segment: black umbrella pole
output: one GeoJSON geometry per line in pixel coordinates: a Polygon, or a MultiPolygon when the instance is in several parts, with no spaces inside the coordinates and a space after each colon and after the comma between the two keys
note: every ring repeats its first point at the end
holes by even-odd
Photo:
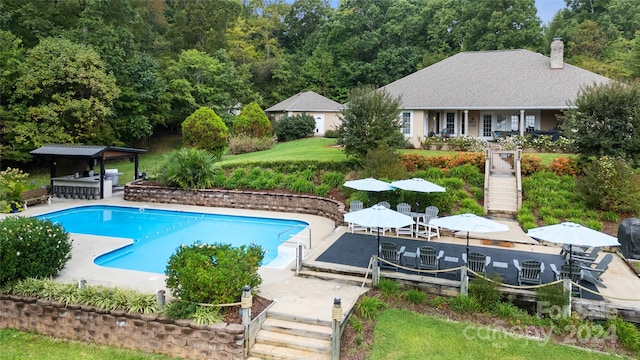
{"type": "Polygon", "coordinates": [[[467,232],[466,245],[466,252],[467,264],[469,260],[469,232],[467,232]]]}
{"type": "Polygon", "coordinates": [[[379,257],[380,253],[380,236],[379,232],[380,228],[378,226],[377,228],[377,257],[379,257]]]}

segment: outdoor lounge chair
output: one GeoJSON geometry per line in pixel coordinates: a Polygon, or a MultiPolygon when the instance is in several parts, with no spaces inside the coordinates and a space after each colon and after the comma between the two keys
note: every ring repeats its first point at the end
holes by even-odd
{"type": "MultiPolygon", "coordinates": [[[[349,203],[349,210],[350,212],[354,211],[363,210],[364,206],[362,201],[358,200],[354,200],[349,203]]],[[[349,228],[353,234],[356,231],[362,231],[369,232],[369,228],[353,223],[349,223],[349,228]]]]}
{"type": "Polygon", "coordinates": [[[398,270],[398,266],[400,263],[400,259],[406,248],[405,246],[398,248],[398,244],[391,242],[382,242],[380,245],[380,258],[387,262],[381,262],[379,267],[395,268],[396,272],[398,270]]]}
{"type": "MultiPolygon", "coordinates": [[[[460,261],[459,257],[445,255],[443,259],[443,269],[448,269],[455,268],[459,267],[459,263],[460,261]]],[[[445,272],[445,277],[452,277],[453,279],[460,280],[460,272],[461,271],[458,270],[454,271],[445,272]]]]}
{"type": "Polygon", "coordinates": [[[575,247],[570,251],[566,251],[565,254],[567,261],[571,258],[574,261],[581,262],[587,264],[595,262],[598,256],[599,250],[600,252],[601,247],[593,247],[590,252],[589,250],[580,248],[576,249],[575,247]]]}
{"type": "MultiPolygon", "coordinates": [[[[486,273],[486,268],[491,262],[491,257],[484,254],[475,252],[471,252],[469,254],[469,258],[467,261],[467,254],[463,252],[462,256],[463,262],[466,263],[468,268],[473,271],[477,273],[486,273]]],[[[472,277],[472,274],[469,276],[472,277]]]]}
{"type": "Polygon", "coordinates": [[[382,201],[377,204],[378,205],[380,205],[386,207],[388,209],[392,208],[391,207],[390,203],[386,201],[382,201]]]}
{"type": "Polygon", "coordinates": [[[518,283],[521,287],[524,284],[528,284],[537,285],[541,284],[542,273],[544,270],[544,265],[540,261],[534,260],[525,260],[520,266],[518,259],[513,259],[514,265],[518,271],[518,283]]]}
{"type": "MultiPolygon", "coordinates": [[[[439,253],[435,248],[428,246],[422,246],[418,247],[416,252],[417,256],[418,265],[417,266],[418,269],[433,270],[439,270],[440,266],[440,259],[444,257],[444,251],[440,249],[439,253]]],[[[433,274],[437,277],[437,272],[433,274]]]]}
{"type": "Polygon", "coordinates": [[[606,288],[602,281],[600,277],[608,268],[609,265],[613,259],[613,254],[606,254],[602,259],[594,268],[588,266],[578,265],[583,271],[583,280],[587,281],[593,284],[606,288]]]}
{"type": "Polygon", "coordinates": [[[438,207],[432,206],[428,206],[425,210],[425,215],[419,218],[416,224],[416,237],[424,237],[430,240],[432,236],[437,236],[437,238],[440,238],[440,233],[438,227],[430,224],[430,220],[437,218],[439,211],[438,207]]]}
{"type": "MultiPolygon", "coordinates": [[[[413,237],[414,233],[414,229],[413,224],[407,226],[394,229],[396,230],[396,234],[397,236],[402,235],[408,235],[412,237],[413,237]]],[[[411,205],[407,203],[399,203],[396,207],[397,211],[408,216],[411,216],[411,205]]]]}
{"type": "MultiPolygon", "coordinates": [[[[580,282],[583,278],[583,270],[576,264],[570,265],[566,263],[561,266],[561,270],[559,272],[556,266],[552,263],[550,267],[552,271],[555,275],[556,280],[566,279],[570,279],[574,284],[580,284],[580,282]]],[[[577,286],[572,286],[572,295],[575,297],[582,297],[582,289],[577,286]]]]}

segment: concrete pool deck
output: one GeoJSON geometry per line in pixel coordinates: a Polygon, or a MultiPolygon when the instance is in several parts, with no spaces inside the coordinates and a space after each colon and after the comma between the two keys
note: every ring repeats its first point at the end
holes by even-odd
{"type": "MultiPolygon", "coordinates": [[[[367,287],[339,284],[335,282],[296,276],[292,264],[283,268],[260,267],[259,272],[263,280],[258,293],[265,298],[276,300],[272,308],[273,312],[285,313],[299,317],[329,321],[334,298],[341,298],[344,312],[348,311],[362,293],[368,291],[367,287]]],[[[169,294],[165,286],[165,278],[163,274],[149,273],[116,269],[98,266],[93,263],[93,259],[99,255],[130,243],[131,239],[105,237],[77,234],[72,234],[73,243],[72,258],[57,277],[60,282],[77,282],[85,279],[89,285],[105,285],[131,288],[150,293],[165,290],[169,294]]],[[[32,216],[76,206],[91,205],[114,205],[237,215],[303,220],[310,224],[312,248],[305,255],[305,263],[312,263],[347,230],[343,227],[335,227],[334,222],[325,218],[311,215],[227,208],[215,208],[172,204],[144,203],[125,201],[120,191],[111,198],[102,200],[78,200],[53,198],[51,205],[39,205],[31,207],[18,215],[32,216]]],[[[608,288],[599,288],[600,294],[604,296],[608,302],[621,306],[640,309],[640,299],[635,290],[640,287],[640,280],[620,256],[616,255],[602,279],[608,288]]],[[[505,220],[510,230],[503,233],[471,234],[470,244],[480,246],[494,246],[485,243],[508,241],[510,249],[535,252],[559,253],[559,247],[552,244],[542,246],[528,237],[515,221],[505,220]]],[[[462,244],[466,242],[465,235],[447,236],[443,233],[440,239],[433,239],[431,241],[462,244]]],[[[340,265],[331,264],[332,269],[340,270],[340,265]]],[[[9,215],[0,213],[0,219],[9,215]]]]}
{"type": "MultiPolygon", "coordinates": [[[[271,310],[277,312],[291,314],[299,317],[330,321],[333,298],[341,298],[344,311],[349,310],[361,294],[369,289],[360,287],[340,284],[327,281],[297,277],[291,269],[294,265],[293,258],[290,263],[280,268],[262,267],[258,270],[263,280],[259,290],[259,295],[276,301],[271,310]]],[[[72,233],[71,238],[73,242],[72,257],[65,267],[55,279],[65,283],[76,283],[84,279],[90,285],[103,285],[134,289],[148,293],[155,293],[163,289],[168,296],[171,292],[166,288],[164,274],[125,270],[98,266],[92,261],[99,255],[130,244],[133,239],[98,236],[72,233]]],[[[311,215],[241,209],[207,207],[172,204],[131,202],[123,200],[123,192],[116,192],[112,198],[100,200],[61,199],[53,197],[51,205],[34,205],[17,215],[24,216],[34,216],[78,206],[97,205],[110,205],[220,214],[239,215],[273,218],[302,220],[310,224],[311,231],[311,248],[305,256],[312,257],[319,255],[318,250],[326,249],[342,232],[336,231],[334,222],[323,217],[311,215]]],[[[1,219],[11,214],[0,214],[1,219]]]]}

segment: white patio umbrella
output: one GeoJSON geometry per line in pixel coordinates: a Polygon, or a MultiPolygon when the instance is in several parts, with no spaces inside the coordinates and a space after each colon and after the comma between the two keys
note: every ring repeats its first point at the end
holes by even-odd
{"type": "MultiPolygon", "coordinates": [[[[391,185],[395,187],[406,191],[410,191],[426,193],[439,192],[446,192],[445,188],[439,185],[433,183],[421,178],[410,178],[412,179],[399,180],[392,182],[391,185]]],[[[419,208],[419,205],[416,201],[416,207],[419,208]]]]}
{"type": "Polygon", "coordinates": [[[365,209],[347,213],[344,214],[344,220],[348,223],[353,223],[367,227],[377,227],[377,247],[378,255],[379,257],[380,237],[380,228],[399,228],[415,224],[413,218],[380,205],[375,205],[365,209]]]}
{"type": "Polygon", "coordinates": [[[467,231],[466,248],[467,257],[468,259],[469,247],[469,232],[485,233],[509,231],[508,226],[504,224],[482,217],[469,213],[456,215],[432,219],[429,223],[432,225],[448,229],[454,231],[467,231]]]}
{"type": "Polygon", "coordinates": [[[433,183],[421,178],[413,178],[411,179],[399,180],[391,182],[391,186],[404,190],[409,191],[421,192],[425,193],[438,192],[446,192],[445,188],[439,185],[433,183]]]}
{"type": "Polygon", "coordinates": [[[395,190],[395,188],[388,183],[374,178],[366,178],[364,179],[352,180],[344,182],[343,186],[351,188],[356,190],[377,192],[395,190]]]}
{"type": "Polygon", "coordinates": [[[572,263],[572,245],[595,247],[598,246],[619,246],[620,244],[616,237],[589,228],[572,222],[565,222],[563,223],[534,228],[528,230],[527,235],[538,240],[543,240],[559,244],[567,244],[570,248],[570,266],[572,263]]]}

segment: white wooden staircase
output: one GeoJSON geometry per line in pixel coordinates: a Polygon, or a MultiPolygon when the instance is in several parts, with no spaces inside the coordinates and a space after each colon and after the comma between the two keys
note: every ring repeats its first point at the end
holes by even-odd
{"type": "Polygon", "coordinates": [[[502,216],[515,217],[522,201],[521,174],[520,168],[521,150],[509,151],[504,151],[496,149],[488,149],[486,153],[485,180],[485,213],[493,215],[502,216]]]}
{"type": "Polygon", "coordinates": [[[331,360],[331,338],[332,332],[331,323],[318,320],[296,318],[285,314],[267,312],[267,317],[256,337],[256,342],[249,349],[249,359],[254,360],[261,359],[314,360],[331,360]]]}

